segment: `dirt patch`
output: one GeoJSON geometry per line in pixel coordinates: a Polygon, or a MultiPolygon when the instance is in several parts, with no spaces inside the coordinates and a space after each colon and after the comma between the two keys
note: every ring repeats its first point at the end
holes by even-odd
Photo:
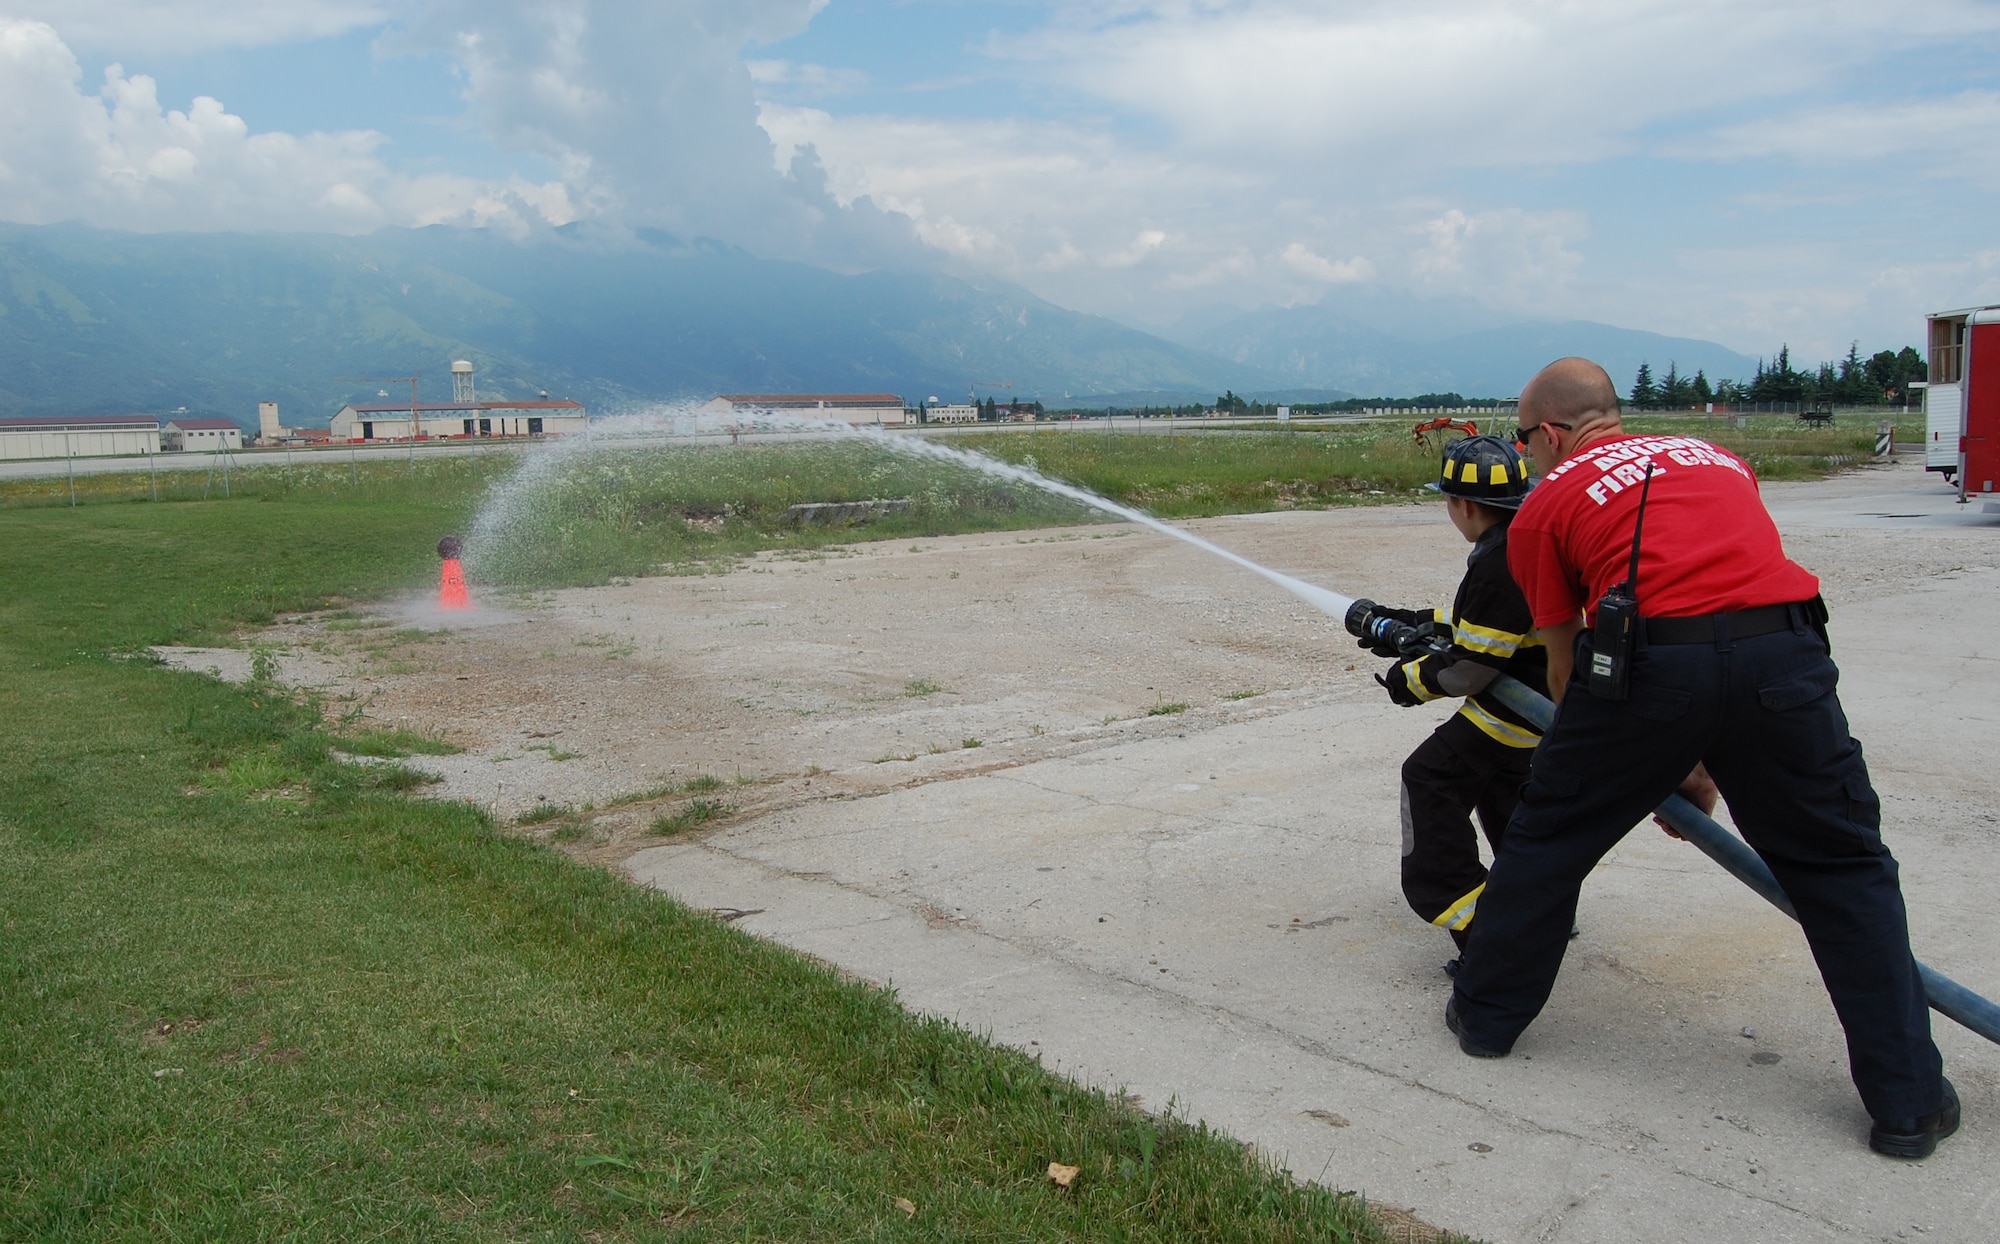
{"type": "MultiPolygon", "coordinates": [[[[759,556],[729,574],[640,581],[516,598],[475,592],[484,607],[458,620],[393,610],[291,619],[256,638],[278,664],[279,676],[311,684],[347,728],[400,727],[443,736],[467,750],[408,761],[442,779],[433,794],[489,805],[507,819],[548,816],[522,832],[552,834],[571,825],[567,845],[586,854],[642,843],[650,822],[682,801],[632,795],[709,776],[741,817],[773,807],[852,798],[1002,769],[1134,738],[1204,730],[1321,698],[1376,693],[1363,659],[1335,621],[1205,554],[1139,531],[1102,527],[870,544],[815,557],[759,556]],[[588,832],[542,810],[588,810],[588,832]]],[[[1194,525],[1234,549],[1313,582],[1423,601],[1448,590],[1465,548],[1432,506],[1223,518],[1194,525]]],[[[213,667],[223,655],[248,672],[250,656],[220,649],[175,658],[185,668],[213,667]]]]}
{"type": "MultiPolygon", "coordinates": [[[[315,688],[345,728],[400,727],[443,736],[466,751],[407,762],[442,779],[433,796],[469,800],[573,851],[610,860],[652,841],[646,828],[686,800],[635,797],[707,776],[720,781],[736,818],[972,776],[1146,737],[1184,735],[1333,698],[1375,697],[1374,662],[1329,618],[1223,561],[1135,528],[1092,527],[859,545],[822,554],[757,556],[728,574],[650,579],[525,596],[475,589],[475,610],[442,614],[420,603],[293,619],[256,637],[254,648],[159,650],[169,664],[247,679],[260,653],[274,677],[315,688]]],[[[1406,503],[1365,509],[1287,512],[1192,522],[1188,527],[1265,564],[1329,588],[1410,606],[1447,600],[1467,549],[1435,505],[1406,503]]],[[[1796,556],[1822,577],[1834,604],[1899,592],[1964,565],[1953,541],[1910,545],[1902,532],[1807,529],[1787,535],[1796,556]]],[[[1773,502],[1819,490],[1880,486],[1864,474],[1828,484],[1770,485],[1773,502]]]]}

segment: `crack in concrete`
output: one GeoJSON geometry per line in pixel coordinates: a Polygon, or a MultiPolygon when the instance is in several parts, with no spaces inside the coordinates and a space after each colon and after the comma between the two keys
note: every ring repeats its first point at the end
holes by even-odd
{"type": "Polygon", "coordinates": [[[1852,1225],[1757,1191],[1740,1187],[1676,1164],[1671,1168],[1675,1174],[1716,1189],[1783,1210],[1837,1232],[1851,1233],[1857,1229],[1852,1225]]]}

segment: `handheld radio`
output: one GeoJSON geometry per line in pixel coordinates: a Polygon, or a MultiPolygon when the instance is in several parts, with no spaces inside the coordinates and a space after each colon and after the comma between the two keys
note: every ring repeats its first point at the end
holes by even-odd
{"type": "Polygon", "coordinates": [[[1630,666],[1639,615],[1636,591],[1644,513],[1649,493],[1654,464],[1648,458],[1635,527],[1627,580],[1610,587],[1598,601],[1587,686],[1591,695],[1599,699],[1623,701],[1629,696],[1630,666]]]}

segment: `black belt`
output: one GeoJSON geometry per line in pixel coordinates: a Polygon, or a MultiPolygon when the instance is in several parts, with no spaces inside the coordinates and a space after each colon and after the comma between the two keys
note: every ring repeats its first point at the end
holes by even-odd
{"type": "Polygon", "coordinates": [[[1804,604],[1785,603],[1739,611],[1695,616],[1640,619],[1640,624],[1647,643],[1660,645],[1711,643],[1725,636],[1730,640],[1750,638],[1792,629],[1794,625],[1794,610],[1806,608],[1804,604]]]}

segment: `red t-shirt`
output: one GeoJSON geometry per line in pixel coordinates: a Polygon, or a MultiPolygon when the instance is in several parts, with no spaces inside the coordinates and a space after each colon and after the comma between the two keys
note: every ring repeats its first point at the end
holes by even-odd
{"type": "Polygon", "coordinates": [[[1508,544],[1509,568],[1528,600],[1537,627],[1566,622],[1583,610],[1593,625],[1597,599],[1626,577],[1646,462],[1653,461],[1652,480],[1644,520],[1636,595],[1641,617],[1694,616],[1811,599],[1819,591],[1818,579],[1785,556],[1777,529],[1761,501],[1754,475],[1743,461],[1727,451],[1694,438],[1632,435],[1589,445],[1550,471],[1530,493],[1511,526],[1508,544]]]}

